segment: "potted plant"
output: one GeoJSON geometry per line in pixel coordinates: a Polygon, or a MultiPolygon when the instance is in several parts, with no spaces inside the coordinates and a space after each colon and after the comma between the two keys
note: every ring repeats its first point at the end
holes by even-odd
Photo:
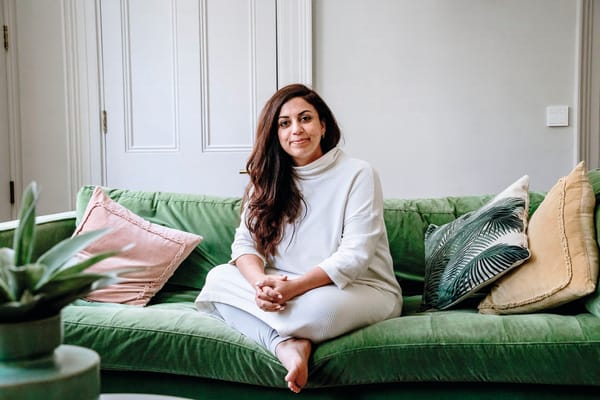
{"type": "Polygon", "coordinates": [[[77,259],[75,255],[101,236],[107,233],[105,229],[86,233],[63,240],[33,261],[32,257],[35,241],[35,214],[38,192],[36,183],[32,181],[24,191],[18,225],[14,233],[13,248],[0,248],[0,362],[37,357],[52,353],[62,342],[61,310],[68,304],[94,290],[114,282],[116,274],[106,275],[84,272],[88,267],[106,258],[117,254],[120,250],[101,253],[84,260],[77,259]]]}

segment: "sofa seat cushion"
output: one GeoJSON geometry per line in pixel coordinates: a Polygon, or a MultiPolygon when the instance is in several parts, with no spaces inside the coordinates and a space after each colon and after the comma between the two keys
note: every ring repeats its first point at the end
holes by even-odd
{"type": "Polygon", "coordinates": [[[459,309],[439,312],[417,313],[419,295],[413,299],[405,299],[405,305],[409,308],[402,317],[388,320],[357,331],[318,347],[315,353],[315,367],[313,371],[317,376],[311,380],[312,384],[325,385],[328,381],[346,385],[380,382],[504,382],[517,383],[599,385],[597,363],[600,358],[600,319],[582,311],[574,315],[542,314],[499,316],[478,314],[474,309],[459,309]]]}
{"type": "MultiPolygon", "coordinates": [[[[600,319],[588,313],[565,315],[547,313],[503,316],[478,314],[474,308],[418,314],[414,312],[420,301],[419,296],[407,299],[404,316],[384,321],[321,344],[315,348],[310,367],[309,387],[319,387],[396,382],[506,382],[521,383],[599,385],[597,377],[597,362],[600,357],[600,319]]],[[[176,294],[162,293],[161,304],[152,304],[142,309],[130,306],[86,303],[81,301],[63,309],[65,343],[92,348],[101,355],[103,370],[160,372],[283,388],[285,371],[274,356],[217,319],[197,312],[193,305],[194,291],[176,294]]]]}
{"type": "Polygon", "coordinates": [[[165,302],[148,306],[144,308],[117,304],[88,303],[80,301],[63,309],[64,342],[94,349],[101,357],[101,368],[109,370],[155,372],[209,378],[268,386],[283,386],[280,381],[286,372],[274,356],[232,329],[220,320],[196,311],[193,301],[165,302]]]}

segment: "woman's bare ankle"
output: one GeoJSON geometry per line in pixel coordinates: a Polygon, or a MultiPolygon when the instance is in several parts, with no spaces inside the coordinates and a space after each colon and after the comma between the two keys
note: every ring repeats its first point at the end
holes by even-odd
{"type": "Polygon", "coordinates": [[[312,343],[306,339],[301,339],[291,338],[278,344],[276,348],[276,355],[288,372],[285,378],[289,389],[297,393],[305,386],[308,380],[308,363],[312,348],[312,343]]]}

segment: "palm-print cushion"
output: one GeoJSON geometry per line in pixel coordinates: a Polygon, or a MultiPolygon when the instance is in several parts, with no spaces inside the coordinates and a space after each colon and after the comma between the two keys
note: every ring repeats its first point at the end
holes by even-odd
{"type": "Polygon", "coordinates": [[[526,235],[529,201],[529,178],[526,174],[479,209],[463,215],[450,223],[440,226],[430,225],[425,234],[425,278],[424,291],[420,310],[424,311],[433,309],[442,310],[455,305],[494,281],[513,268],[523,263],[530,255],[526,235]]]}

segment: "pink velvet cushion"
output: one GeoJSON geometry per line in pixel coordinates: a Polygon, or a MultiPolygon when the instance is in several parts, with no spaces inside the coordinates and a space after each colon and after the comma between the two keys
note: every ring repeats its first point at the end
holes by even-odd
{"type": "Polygon", "coordinates": [[[86,301],[109,302],[144,306],[160,290],[182,262],[202,240],[201,236],[166,227],[149,222],[120,205],[108,197],[101,187],[96,187],[74,235],[103,228],[111,228],[110,232],[99,239],[77,256],[86,258],[93,254],[122,248],[132,242],[133,247],[113,257],[103,260],[89,268],[89,272],[103,272],[125,268],[141,268],[139,272],[128,273],[122,276],[120,282],[95,291],[86,296],[86,301]]]}

